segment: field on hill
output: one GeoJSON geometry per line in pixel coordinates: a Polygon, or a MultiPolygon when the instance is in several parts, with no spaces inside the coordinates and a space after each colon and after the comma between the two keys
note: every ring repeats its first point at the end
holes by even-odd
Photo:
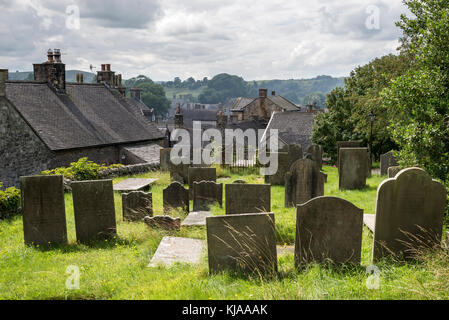
{"type": "MultiPolygon", "coordinates": [[[[164,235],[204,239],[206,235],[205,228],[182,229],[178,232],[150,230],[143,222],[133,223],[123,222],[120,195],[116,192],[115,197],[118,237],[111,241],[100,241],[88,246],[76,243],[72,195],[65,194],[69,245],[46,249],[25,246],[23,242],[22,216],[18,216],[0,222],[0,299],[185,299],[189,300],[204,299],[379,299],[449,299],[449,253],[443,250],[423,254],[422,259],[413,263],[404,264],[390,260],[385,260],[376,265],[380,271],[379,290],[369,289],[366,284],[369,277],[366,267],[371,265],[372,235],[364,226],[361,266],[336,269],[314,264],[301,271],[295,270],[292,253],[278,255],[279,273],[269,278],[250,278],[229,273],[210,276],[208,272],[207,255],[203,257],[199,265],[177,264],[170,268],[162,267],[151,268],[147,266],[164,235]],[[81,272],[80,290],[66,290],[66,281],[70,274],[66,273],[68,266],[78,266],[81,272]]],[[[328,174],[328,182],[325,186],[325,194],[344,198],[364,209],[365,213],[374,213],[377,187],[385,177],[376,175],[369,178],[365,189],[356,191],[339,191],[337,169],[325,166],[322,170],[328,174]]],[[[284,208],[284,187],[273,186],[271,191],[272,199],[272,210],[275,214],[277,234],[277,245],[290,246],[294,244],[296,218],[294,208],[284,208]]],[[[170,182],[169,174],[164,172],[150,172],[139,177],[160,178],[152,188],[155,215],[162,214],[162,191],[170,182]]],[[[263,183],[263,178],[257,174],[245,175],[236,174],[217,168],[217,174],[223,183],[230,183],[240,178],[249,183],[263,183]]],[[[215,215],[224,214],[224,208],[214,207],[212,211],[215,215]]],[[[185,214],[173,211],[172,215],[184,218],[185,214]]],[[[114,179],[115,184],[128,177],[114,179]]]]}

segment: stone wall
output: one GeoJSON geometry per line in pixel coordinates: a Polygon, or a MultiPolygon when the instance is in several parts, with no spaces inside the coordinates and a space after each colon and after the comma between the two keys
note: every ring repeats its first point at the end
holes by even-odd
{"type": "Polygon", "coordinates": [[[109,146],[105,147],[87,148],[80,149],[66,150],[54,152],[53,158],[49,166],[52,168],[69,166],[71,162],[75,162],[79,159],[85,157],[94,162],[98,164],[104,164],[108,165],[118,163],[120,163],[119,154],[119,148],[116,146],[109,146]]]}

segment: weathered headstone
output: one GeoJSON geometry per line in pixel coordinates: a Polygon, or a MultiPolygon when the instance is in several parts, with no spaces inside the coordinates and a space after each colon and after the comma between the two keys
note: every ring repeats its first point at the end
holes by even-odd
{"type": "Polygon", "coordinates": [[[21,201],[23,216],[23,227],[25,244],[32,245],[67,244],[67,233],[64,196],[63,181],[63,176],[58,175],[56,176],[42,176],[20,177],[21,193],[21,201]]]}
{"type": "Polygon", "coordinates": [[[156,267],[161,265],[169,267],[175,263],[182,263],[195,264],[200,262],[201,257],[206,245],[204,240],[186,238],[170,237],[163,237],[157,249],[148,266],[149,267],[156,267]]]}
{"type": "Polygon", "coordinates": [[[271,195],[270,191],[271,187],[269,184],[227,184],[225,187],[226,214],[236,214],[251,213],[270,212],[271,210],[271,195]]]}
{"type": "Polygon", "coordinates": [[[189,167],[188,172],[189,189],[189,193],[190,199],[193,199],[193,192],[194,182],[207,181],[211,181],[216,182],[216,168],[202,167],[189,167]]]}
{"type": "Polygon", "coordinates": [[[210,210],[210,206],[217,203],[222,207],[223,189],[223,184],[218,184],[212,181],[202,181],[198,182],[194,182],[193,187],[193,211],[206,211],[210,210]]]}
{"type": "Polygon", "coordinates": [[[446,201],[446,191],[443,185],[431,177],[427,172],[419,168],[409,168],[403,170],[394,178],[384,180],[378,188],[377,197],[376,216],[373,251],[373,260],[377,261],[385,256],[394,255],[400,258],[408,259],[413,258],[418,249],[432,246],[441,243],[444,212],[446,201]]]}
{"type": "Polygon", "coordinates": [[[399,166],[392,166],[388,168],[388,178],[392,178],[396,177],[397,174],[401,171],[401,167],[399,166]]]}
{"type": "Polygon", "coordinates": [[[149,189],[151,184],[152,184],[159,180],[159,179],[134,178],[129,178],[114,185],[113,188],[114,191],[123,192],[141,191],[149,189]]]}
{"type": "Polygon", "coordinates": [[[359,189],[366,186],[366,182],[368,167],[368,158],[367,148],[340,148],[339,161],[340,168],[339,169],[339,188],[345,190],[359,189]]]}
{"type": "Polygon", "coordinates": [[[168,212],[172,209],[181,208],[188,213],[189,209],[189,191],[183,187],[182,183],[176,182],[172,182],[168,187],[163,190],[163,200],[164,212],[168,212]]]}
{"type": "Polygon", "coordinates": [[[302,146],[300,145],[286,145],[284,148],[280,149],[277,155],[278,159],[278,169],[274,175],[265,175],[265,183],[273,185],[285,185],[285,175],[289,170],[292,164],[303,157],[302,146]]]}
{"type": "Polygon", "coordinates": [[[182,227],[199,226],[205,226],[206,224],[206,218],[210,216],[211,216],[211,212],[207,211],[200,211],[198,212],[190,212],[183,222],[181,224],[182,227]]]}
{"type": "Polygon", "coordinates": [[[181,226],[181,219],[179,218],[173,218],[170,216],[166,215],[164,216],[157,216],[151,217],[147,216],[144,218],[144,222],[151,228],[160,228],[166,230],[179,230],[181,226]]]}
{"type": "Polygon", "coordinates": [[[123,219],[126,221],[141,221],[146,216],[153,216],[153,208],[152,193],[147,193],[140,191],[137,191],[129,193],[122,193],[122,205],[123,219]]]}
{"type": "Polygon", "coordinates": [[[327,183],[328,175],[326,173],[322,172],[320,172],[321,175],[324,182],[325,183],[327,183]]]}
{"type": "Polygon", "coordinates": [[[321,145],[313,144],[308,148],[307,153],[311,155],[311,159],[317,163],[321,171],[322,167],[322,155],[323,153],[321,145]]]}
{"type": "Polygon", "coordinates": [[[72,182],[73,202],[76,230],[76,236],[78,241],[85,243],[93,240],[111,237],[116,235],[116,222],[114,198],[112,180],[100,180],[96,181],[90,181],[72,182]]]}
{"type": "Polygon", "coordinates": [[[337,168],[339,168],[340,167],[339,162],[339,153],[341,148],[360,148],[362,143],[362,141],[338,141],[337,144],[337,168]]]}
{"type": "Polygon", "coordinates": [[[210,273],[214,273],[223,271],[227,269],[237,271],[268,273],[277,271],[276,233],[275,232],[275,218],[273,213],[257,213],[253,214],[242,214],[210,217],[206,218],[209,269],[210,273]]]}
{"type": "Polygon", "coordinates": [[[285,194],[285,206],[289,207],[309,201],[310,199],[324,195],[324,176],[322,175],[316,162],[310,159],[300,159],[295,162],[285,176],[286,183],[285,194]]]}
{"type": "Polygon", "coordinates": [[[380,158],[380,167],[381,175],[387,175],[389,166],[390,167],[397,166],[399,165],[397,159],[394,157],[393,152],[394,151],[390,151],[386,153],[381,155],[380,158]]]}
{"type": "Polygon", "coordinates": [[[358,208],[346,200],[334,197],[319,197],[297,206],[297,218],[295,244],[295,264],[297,267],[312,262],[341,264],[350,263],[360,264],[361,257],[363,216],[363,209],[358,208]]]}
{"type": "Polygon", "coordinates": [[[179,158],[180,163],[179,164],[175,164],[171,161],[170,160],[169,167],[171,182],[178,182],[184,185],[189,183],[188,178],[188,172],[190,165],[190,159],[186,158],[179,158]]]}
{"type": "Polygon", "coordinates": [[[170,158],[171,148],[162,148],[164,149],[160,149],[160,169],[163,171],[168,171],[170,168],[170,158]]]}

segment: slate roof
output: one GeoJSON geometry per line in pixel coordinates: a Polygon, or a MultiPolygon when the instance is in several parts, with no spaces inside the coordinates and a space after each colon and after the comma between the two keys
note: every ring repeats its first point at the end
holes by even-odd
{"type": "Polygon", "coordinates": [[[232,111],[241,111],[249,104],[256,100],[255,98],[250,98],[238,97],[240,98],[236,98],[232,107],[232,111]]]}
{"type": "Polygon", "coordinates": [[[32,82],[22,82],[6,81],[6,95],[25,120],[51,150],[60,150],[145,141],[160,139],[163,135],[156,126],[147,124],[143,117],[138,117],[134,107],[118,97],[119,93],[108,89],[102,84],[66,84],[66,94],[56,94],[46,83],[32,82]]]}
{"type": "MultiPolygon", "coordinates": [[[[300,108],[285,98],[281,96],[268,96],[265,98],[269,100],[286,111],[296,111],[300,110],[300,108]]],[[[253,99],[255,98],[243,98],[241,97],[236,99],[233,105],[232,110],[233,111],[243,111],[248,105],[254,101],[259,99],[260,98],[253,99]]]]}

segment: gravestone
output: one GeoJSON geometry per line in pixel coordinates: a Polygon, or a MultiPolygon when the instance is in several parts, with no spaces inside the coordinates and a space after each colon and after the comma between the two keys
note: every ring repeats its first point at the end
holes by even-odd
{"type": "Polygon", "coordinates": [[[99,180],[95,181],[88,181],[72,182],[71,186],[72,188],[74,213],[75,217],[76,235],[78,242],[85,243],[94,240],[108,238],[116,235],[116,222],[114,198],[112,180],[99,180]]]}
{"type": "Polygon", "coordinates": [[[162,148],[164,149],[160,149],[160,167],[161,171],[168,171],[170,168],[170,158],[171,148],[162,148]]]}
{"type": "Polygon", "coordinates": [[[206,224],[206,218],[212,214],[208,211],[200,211],[198,212],[190,212],[183,222],[181,224],[182,227],[199,226],[205,226],[206,224]]]}
{"type": "Polygon", "coordinates": [[[339,153],[341,148],[360,148],[362,143],[362,141],[340,141],[338,142],[337,143],[337,168],[339,168],[340,167],[339,162],[339,153]]]}
{"type": "Polygon", "coordinates": [[[124,221],[142,221],[145,216],[153,216],[153,208],[152,193],[147,193],[140,191],[137,191],[129,193],[122,193],[122,207],[123,217],[124,221]]]}
{"type": "Polygon", "coordinates": [[[223,184],[218,184],[212,181],[202,181],[198,182],[194,182],[193,189],[193,211],[206,211],[210,210],[211,205],[217,203],[222,207],[223,189],[223,184]]]}
{"type": "Polygon", "coordinates": [[[401,171],[401,167],[399,166],[392,166],[388,168],[388,178],[392,178],[396,177],[397,174],[401,171]]]}
{"type": "Polygon", "coordinates": [[[189,212],[189,191],[183,187],[182,183],[176,182],[172,182],[168,187],[163,190],[163,200],[164,212],[168,212],[172,209],[183,208],[184,211],[189,212]]]}
{"type": "Polygon", "coordinates": [[[160,179],[133,178],[130,178],[113,185],[113,190],[119,192],[125,192],[140,191],[147,190],[151,187],[149,186],[160,179]]]}
{"type": "Polygon", "coordinates": [[[144,218],[144,222],[151,228],[160,228],[166,230],[180,230],[181,224],[181,219],[179,218],[173,218],[170,216],[166,215],[164,216],[157,216],[151,217],[147,216],[144,218]]]}
{"type": "Polygon", "coordinates": [[[226,214],[239,214],[248,213],[271,212],[271,191],[270,193],[271,186],[268,184],[227,184],[225,187],[226,214]]]}
{"type": "Polygon", "coordinates": [[[156,267],[160,265],[168,267],[176,263],[181,263],[194,264],[199,263],[203,252],[205,248],[205,241],[203,240],[174,237],[163,237],[157,249],[148,266],[149,267],[156,267]]]}
{"type": "Polygon", "coordinates": [[[253,214],[242,214],[210,217],[206,218],[209,269],[210,273],[215,273],[227,270],[268,273],[277,271],[276,233],[275,230],[275,218],[273,213],[257,213],[253,214]]]}
{"type": "Polygon", "coordinates": [[[186,163],[181,162],[180,164],[175,164],[171,161],[170,160],[169,167],[171,182],[178,182],[184,185],[189,183],[188,180],[188,172],[190,165],[190,159],[181,157],[178,160],[186,162],[186,163]]]}
{"type": "Polygon", "coordinates": [[[289,170],[292,164],[303,157],[302,146],[300,145],[286,145],[285,147],[279,150],[278,155],[278,169],[274,175],[265,175],[265,183],[273,185],[285,185],[285,175],[289,170]]]}
{"type": "Polygon", "coordinates": [[[446,201],[446,191],[444,186],[436,180],[432,180],[431,176],[425,171],[419,168],[409,168],[403,170],[394,178],[384,180],[378,188],[377,197],[376,216],[373,251],[373,260],[377,261],[383,257],[390,255],[394,255],[400,258],[409,259],[414,257],[415,250],[425,247],[429,247],[441,243],[444,212],[446,201]]]}
{"type": "Polygon", "coordinates": [[[343,199],[334,197],[319,197],[297,206],[297,218],[295,244],[295,265],[298,267],[312,262],[341,264],[350,263],[359,264],[361,259],[362,236],[363,222],[363,209],[358,208],[351,203],[343,199]]]}
{"type": "Polygon", "coordinates": [[[324,182],[325,183],[327,183],[328,177],[328,175],[326,173],[322,172],[320,172],[321,175],[324,182]]]}
{"type": "Polygon", "coordinates": [[[324,195],[324,176],[322,175],[316,162],[310,159],[300,159],[295,162],[285,176],[286,183],[285,194],[285,207],[289,207],[309,201],[310,199],[324,195]]]}
{"type": "Polygon", "coordinates": [[[216,181],[216,168],[202,167],[189,167],[188,172],[189,189],[189,193],[190,199],[193,199],[193,192],[194,182],[207,181],[217,182],[216,181]]]}
{"type": "Polygon", "coordinates": [[[55,176],[40,176],[20,177],[21,201],[23,217],[23,228],[25,245],[34,245],[63,244],[67,244],[67,233],[64,196],[63,175],[57,175],[55,176]]]}
{"type": "Polygon", "coordinates": [[[381,155],[380,158],[380,167],[381,175],[387,175],[389,166],[390,167],[397,166],[399,165],[397,159],[394,157],[393,152],[394,151],[390,151],[386,153],[381,155]]]}
{"type": "Polygon", "coordinates": [[[323,153],[322,148],[320,145],[314,144],[308,148],[307,153],[311,155],[311,159],[317,163],[321,171],[322,167],[322,155],[323,153]]]}
{"type": "Polygon", "coordinates": [[[368,167],[368,158],[367,148],[341,148],[339,156],[339,189],[344,190],[349,190],[358,189],[362,188],[366,186],[366,182],[368,167]]]}

